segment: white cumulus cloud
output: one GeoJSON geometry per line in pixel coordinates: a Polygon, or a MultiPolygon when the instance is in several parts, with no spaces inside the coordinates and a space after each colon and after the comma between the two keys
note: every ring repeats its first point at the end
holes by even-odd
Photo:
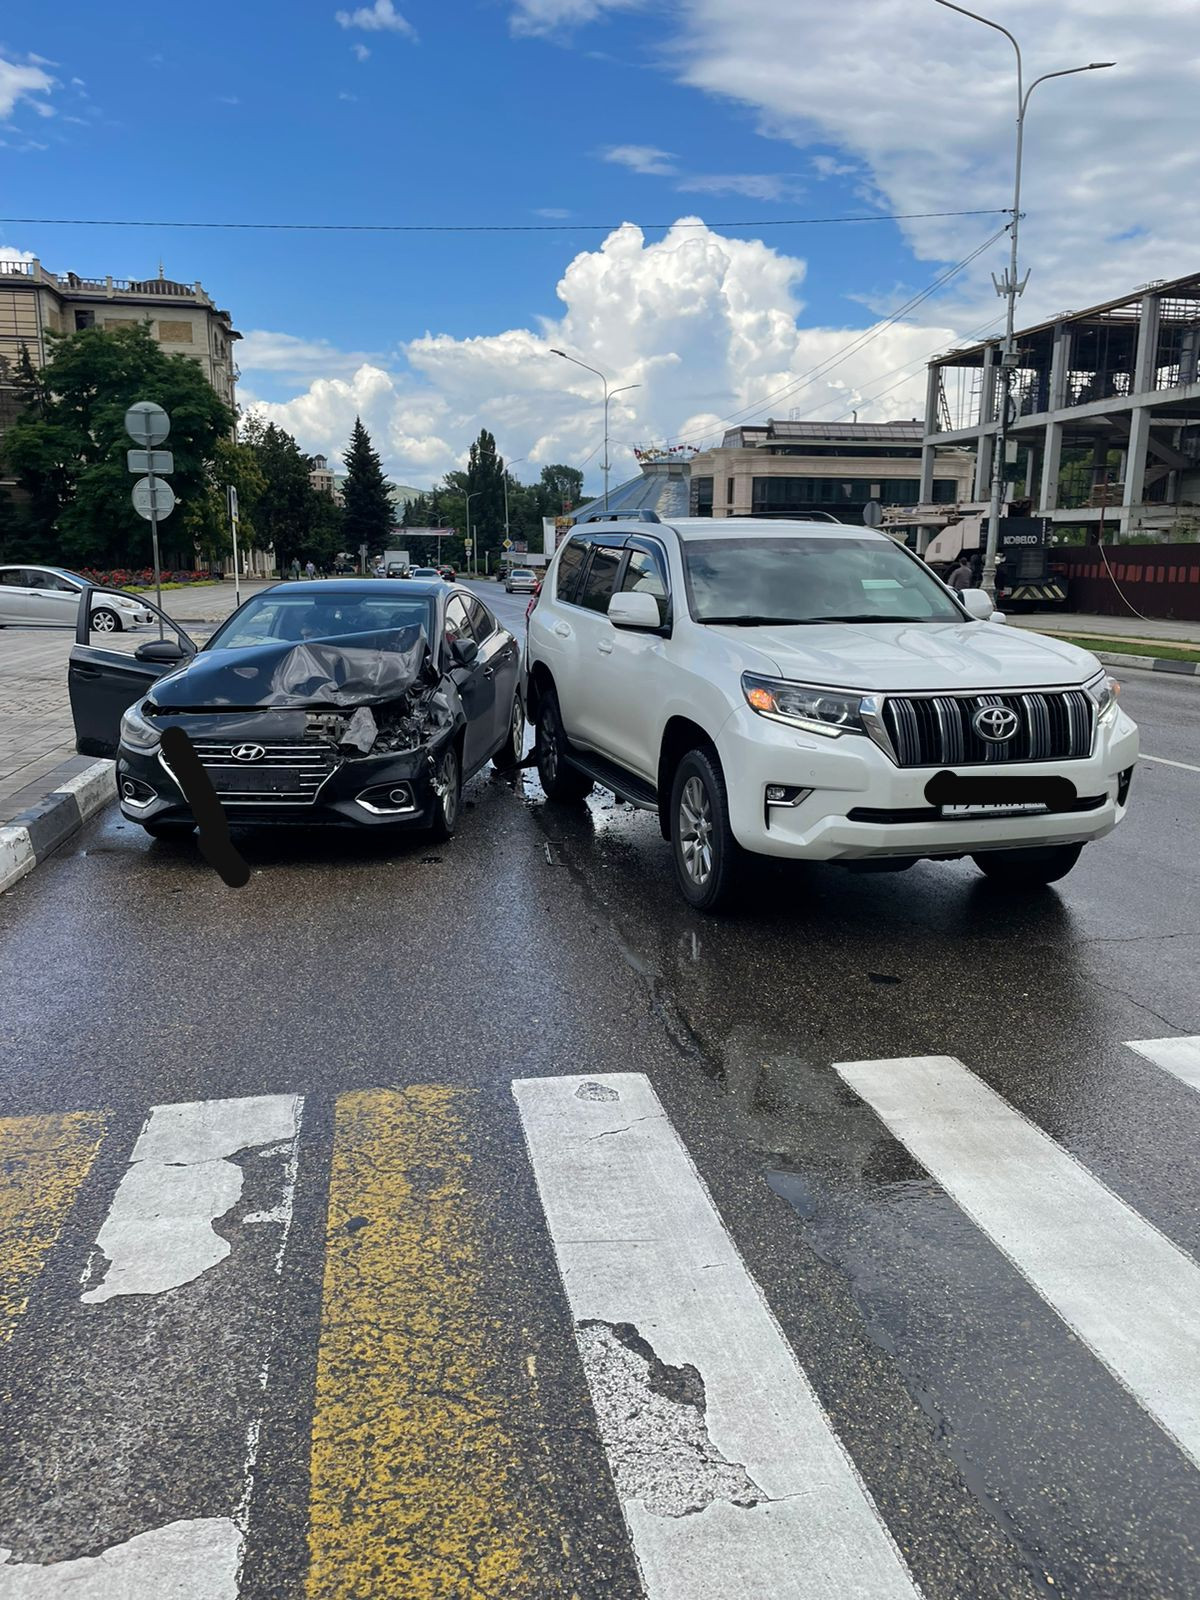
{"type": "Polygon", "coordinates": [[[26,65],[0,57],[0,120],[6,120],[12,116],[19,103],[26,101],[42,116],[52,116],[54,112],[48,101],[34,97],[49,95],[56,82],[43,68],[38,57],[31,57],[26,65]]]}
{"type": "Polygon", "coordinates": [[[336,458],[346,445],[355,415],[362,415],[395,479],[426,486],[465,461],[468,446],[483,425],[492,430],[509,458],[527,457],[530,477],[549,460],[581,463],[590,456],[590,481],[598,482],[595,453],[603,435],[600,380],[552,354],[554,346],[607,373],[613,386],[640,385],[611,401],[611,429],[615,478],[636,473],[632,445],[671,438],[700,443],[720,434],[724,418],[747,407],[754,418],[798,409],[806,416],[834,418],[855,409],[874,418],[912,417],[922,405],[925,358],[953,343],[958,331],[948,326],[903,324],[885,329],[856,352],[838,355],[872,327],[869,315],[856,327],[805,327],[800,297],[807,264],[759,241],[722,237],[692,218],[684,218],[662,239],[648,243],[640,229],[628,223],[568,263],[556,287],[562,315],[530,326],[465,338],[430,332],[403,345],[403,366],[337,356],[292,399],[268,404],[255,397],[250,359],[264,372],[303,371],[303,362],[327,359],[320,344],[257,332],[247,340],[243,401],[294,432],[304,449],[336,458]]]}
{"type": "Polygon", "coordinates": [[[602,151],[603,159],[608,162],[624,166],[637,173],[644,175],[674,175],[677,171],[674,154],[653,146],[633,144],[623,144],[608,147],[602,151]]]}
{"type": "Polygon", "coordinates": [[[405,17],[396,11],[392,0],[376,0],[372,7],[363,6],[351,12],[339,11],[335,13],[335,19],[343,29],[360,29],[366,31],[391,31],[416,39],[415,30],[405,17]]]}

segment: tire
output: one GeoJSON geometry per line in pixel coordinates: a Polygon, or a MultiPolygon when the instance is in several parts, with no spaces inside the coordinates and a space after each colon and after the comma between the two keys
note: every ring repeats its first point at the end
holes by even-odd
{"type": "Polygon", "coordinates": [[[140,824],[150,837],[157,840],[182,840],[191,836],[195,831],[195,823],[180,819],[147,820],[140,824]]]}
{"type": "Polygon", "coordinates": [[[456,744],[450,743],[438,759],[433,784],[437,801],[430,829],[431,836],[438,842],[449,840],[456,832],[461,811],[462,781],[462,772],[459,754],[456,744]]]}
{"type": "Polygon", "coordinates": [[[513,706],[508,735],[504,744],[492,757],[492,764],[496,771],[507,774],[519,771],[524,755],[525,723],[524,710],[520,693],[514,695],[513,706]]]}
{"type": "Polygon", "coordinates": [[[593,789],[592,780],[570,765],[564,751],[565,741],[557,698],[553,689],[547,689],[542,696],[537,726],[536,756],[539,779],[548,799],[557,803],[576,803],[584,799],[593,789]]]}
{"type": "Polygon", "coordinates": [[[671,838],[677,881],[684,898],[696,909],[709,913],[727,909],[733,902],[746,856],[731,832],[726,786],[716,754],[703,749],[693,749],[684,756],[676,771],[671,790],[671,838]]]}
{"type": "Polygon", "coordinates": [[[123,625],[119,614],[109,607],[96,607],[91,614],[91,630],[102,633],[110,633],[122,631],[123,625]]]}
{"type": "Polygon", "coordinates": [[[1082,843],[1028,849],[981,852],[973,857],[975,864],[997,887],[1017,891],[1035,890],[1049,885],[1065,877],[1077,864],[1083,848],[1082,843]]]}

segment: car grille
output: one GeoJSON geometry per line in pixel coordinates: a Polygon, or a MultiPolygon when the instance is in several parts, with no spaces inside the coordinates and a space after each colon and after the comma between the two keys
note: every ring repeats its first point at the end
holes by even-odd
{"type": "Polygon", "coordinates": [[[321,785],[339,764],[336,751],[320,743],[262,743],[263,758],[252,762],[234,760],[233,751],[242,743],[252,744],[258,741],[240,741],[236,744],[195,741],[195,749],[220,799],[230,805],[304,806],[312,804],[321,785]]]}
{"type": "Polygon", "coordinates": [[[1086,692],[1076,690],[998,695],[887,697],[883,707],[883,722],[901,767],[968,766],[1029,762],[1083,760],[1091,753],[1095,706],[1086,692]],[[1015,736],[1003,744],[990,744],[973,730],[972,719],[977,711],[987,706],[1011,709],[1020,721],[1015,736]]]}

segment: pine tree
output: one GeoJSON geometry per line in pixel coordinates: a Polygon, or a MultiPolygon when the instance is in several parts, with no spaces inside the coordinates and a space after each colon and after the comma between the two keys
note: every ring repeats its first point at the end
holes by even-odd
{"type": "Polygon", "coordinates": [[[364,544],[373,552],[386,546],[396,519],[390,496],[393,486],[385,477],[380,459],[360,418],[356,417],[350,445],[344,456],[348,474],[342,488],[344,512],[343,518],[344,536],[347,547],[355,552],[364,544]]]}
{"type": "Polygon", "coordinates": [[[482,568],[484,552],[489,550],[499,554],[504,532],[504,463],[497,453],[495,437],[486,429],[482,429],[477,439],[470,448],[466,487],[473,497],[470,503],[470,519],[475,546],[482,568]]]}

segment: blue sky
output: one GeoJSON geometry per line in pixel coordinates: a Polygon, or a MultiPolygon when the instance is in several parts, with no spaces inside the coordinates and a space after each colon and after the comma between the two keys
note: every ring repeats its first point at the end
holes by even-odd
{"type": "MultiPolygon", "coordinates": [[[[163,259],[168,276],[201,280],[246,332],[244,394],[278,408],[308,448],[334,449],[352,407],[369,412],[393,470],[421,482],[453,463],[481,422],[496,423],[509,456],[590,449],[594,424],[586,375],[542,375],[549,343],[570,334],[577,354],[641,389],[623,423],[640,438],[698,429],[767,393],[828,355],[980,241],[1004,220],[774,229],[785,216],[998,206],[1007,203],[1006,58],[986,32],[918,0],[764,0],[750,12],[729,0],[450,0],[372,0],[371,8],[274,0],[133,13],[63,0],[53,8],[7,15],[0,34],[0,188],[3,215],[197,220],[565,224],[740,219],[735,245],[760,239],[767,248],[725,260],[717,235],[693,230],[716,253],[684,270],[658,229],[610,265],[600,232],[399,235],[180,231],[0,224],[0,247],[35,253],[52,269],[145,276],[163,259]],[[678,311],[700,315],[675,339],[689,350],[687,375],[653,336],[678,311]],[[947,90],[963,72],[980,75],[970,106],[947,90]],[[622,314],[631,297],[645,301],[640,344],[622,314]],[[564,272],[582,252],[595,263],[563,295],[564,272]],[[770,352],[738,355],[752,322],[770,352]],[[671,309],[653,297],[666,284],[678,295],[671,309]],[[690,406],[698,390],[712,390],[712,407],[690,406]],[[919,72],[902,59],[915,42],[919,72]]],[[[1167,193],[1137,182],[1132,154],[1118,218],[1100,221],[1113,252],[1103,266],[1076,244],[1111,206],[1079,179],[1067,202],[1050,198],[1051,172],[1031,178],[1028,237],[1042,251],[1042,294],[1073,305],[1191,265],[1194,225],[1168,218],[1167,193]]],[[[1042,169],[1064,160],[1078,168],[1081,117],[1119,153],[1137,102],[1137,56],[1169,46],[1180,15],[1172,0],[1148,0],[1135,35],[1108,5],[1063,0],[1052,31],[1039,0],[994,0],[1061,64],[1075,50],[1124,46],[1125,74],[1100,101],[1072,86],[1040,127],[1042,169]]],[[[917,313],[905,341],[880,341],[822,397],[865,395],[906,356],[915,372],[887,401],[909,416],[920,388],[919,357],[996,314],[983,289],[998,249],[917,313]]],[[[1190,74],[1175,50],[1181,95],[1190,74]]]]}

